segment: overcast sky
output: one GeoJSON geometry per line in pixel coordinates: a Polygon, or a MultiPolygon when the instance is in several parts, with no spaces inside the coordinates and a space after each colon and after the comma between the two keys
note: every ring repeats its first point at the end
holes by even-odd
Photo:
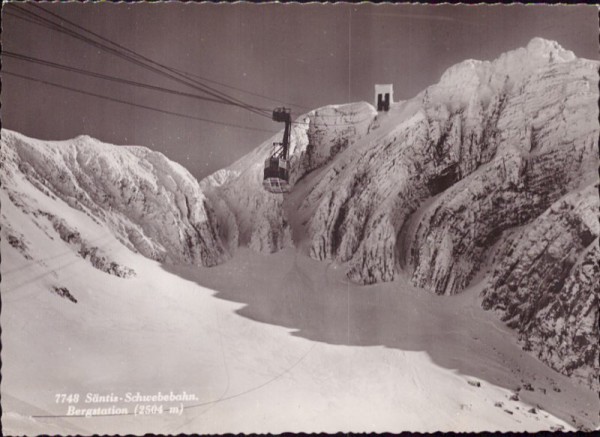
{"type": "MultiPolygon", "coordinates": [[[[374,83],[393,83],[396,101],[411,98],[425,87],[437,82],[447,68],[467,58],[491,60],[503,52],[526,45],[531,38],[538,36],[555,40],[578,56],[593,59],[598,59],[598,14],[595,6],[455,6],[381,5],[179,4],[173,2],[158,4],[47,4],[42,7],[163,64],[275,99],[309,108],[362,100],[372,101],[374,83]]],[[[229,164],[269,138],[272,134],[228,127],[151,112],[3,75],[2,80],[2,126],[36,138],[49,139],[66,139],[86,134],[110,143],[143,145],[162,152],[185,166],[199,178],[229,164]]],[[[4,14],[11,6],[3,6],[2,49],[76,67],[193,93],[197,91],[128,63],[77,40],[4,14]]],[[[2,69],[154,107],[233,124],[278,131],[281,125],[237,108],[122,85],[3,57],[2,69]]],[[[224,92],[255,105],[271,109],[279,103],[224,88],[224,92]]],[[[297,116],[303,109],[292,106],[297,116]]]]}

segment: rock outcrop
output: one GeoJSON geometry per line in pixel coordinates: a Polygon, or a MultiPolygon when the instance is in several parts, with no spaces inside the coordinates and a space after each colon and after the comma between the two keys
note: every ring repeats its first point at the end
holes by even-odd
{"type": "Polygon", "coordinates": [[[493,161],[446,191],[431,205],[421,221],[411,246],[411,260],[414,267],[413,283],[441,294],[455,293],[467,286],[479,268],[489,248],[500,238],[502,231],[527,224],[568,191],[575,189],[587,180],[598,178],[595,173],[598,163],[598,91],[592,84],[597,78],[597,63],[584,60],[572,60],[565,63],[551,63],[539,68],[518,87],[518,92],[507,95],[506,102],[495,126],[497,132],[496,151],[493,161]]]}
{"type": "Polygon", "coordinates": [[[309,221],[311,241],[310,255],[318,259],[334,259],[349,263],[349,277],[356,282],[367,283],[393,280],[401,263],[410,271],[414,284],[438,293],[455,293],[467,286],[478,270],[483,256],[500,237],[502,231],[531,221],[560,196],[577,186],[587,173],[595,168],[597,161],[597,99],[598,63],[577,58],[553,42],[535,38],[526,48],[507,53],[493,62],[466,61],[449,69],[438,84],[430,87],[414,99],[394,105],[389,114],[382,114],[383,128],[378,131],[376,123],[371,126],[369,135],[351,148],[354,153],[341,155],[309,193],[301,207],[315,210],[309,221]],[[407,229],[410,216],[429,203],[428,209],[422,214],[416,234],[400,238],[407,229]]]}
{"type": "Polygon", "coordinates": [[[513,233],[502,242],[495,256],[494,268],[483,291],[483,308],[495,310],[508,325],[516,330],[525,349],[534,351],[539,358],[560,372],[580,378],[592,386],[599,388],[600,350],[598,284],[600,273],[600,248],[598,238],[600,234],[598,184],[593,184],[582,190],[570,193],[554,203],[528,226],[513,233]]]}

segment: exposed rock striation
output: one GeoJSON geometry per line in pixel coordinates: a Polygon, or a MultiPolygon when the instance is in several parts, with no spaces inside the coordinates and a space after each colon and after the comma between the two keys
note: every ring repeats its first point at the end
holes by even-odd
{"type": "Polygon", "coordinates": [[[598,280],[600,276],[600,257],[598,211],[600,206],[597,183],[583,190],[570,193],[556,202],[528,226],[515,232],[501,244],[495,256],[495,266],[483,291],[483,308],[495,310],[508,325],[516,330],[525,349],[534,351],[538,357],[559,372],[578,377],[593,386],[600,388],[598,381],[600,345],[599,321],[598,280]]]}
{"type": "Polygon", "coordinates": [[[421,221],[411,246],[411,261],[414,268],[413,283],[441,294],[455,293],[467,286],[478,270],[487,251],[500,237],[503,231],[512,227],[525,225],[544,211],[550,204],[569,191],[575,189],[587,180],[598,179],[595,173],[598,163],[598,90],[591,86],[590,78],[597,82],[597,64],[583,59],[542,66],[518,87],[518,93],[508,96],[503,110],[495,126],[499,134],[495,145],[496,153],[493,161],[446,191],[431,205],[421,221]]]}
{"type": "Polygon", "coordinates": [[[365,139],[340,156],[308,194],[301,207],[314,210],[309,222],[311,242],[310,255],[318,259],[333,259],[349,263],[349,277],[356,282],[369,283],[394,280],[399,264],[410,270],[415,285],[440,293],[455,293],[467,286],[478,270],[484,255],[506,229],[527,223],[543,212],[551,203],[570,189],[576,188],[597,162],[598,111],[597,100],[598,63],[578,58],[555,43],[537,38],[525,48],[506,53],[493,62],[467,61],[450,68],[436,85],[430,87],[414,99],[394,105],[389,114],[382,114],[365,139]],[[408,229],[408,220],[419,208],[426,208],[420,212],[416,234],[400,238],[408,229]]]}

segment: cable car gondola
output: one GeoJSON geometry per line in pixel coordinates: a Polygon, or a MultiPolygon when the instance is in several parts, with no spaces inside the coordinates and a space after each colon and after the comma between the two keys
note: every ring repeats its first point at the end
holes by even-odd
{"type": "Polygon", "coordinates": [[[288,158],[291,130],[291,110],[287,108],[277,108],[273,111],[272,120],[285,123],[285,128],[282,142],[278,143],[274,143],[275,149],[273,153],[265,162],[263,182],[263,186],[266,191],[273,193],[286,193],[290,191],[291,187],[289,181],[289,156],[288,158]]]}

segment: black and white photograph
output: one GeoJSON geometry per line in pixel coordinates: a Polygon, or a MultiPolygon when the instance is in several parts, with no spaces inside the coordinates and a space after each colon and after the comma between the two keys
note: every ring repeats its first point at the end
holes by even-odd
{"type": "Polygon", "coordinates": [[[599,76],[598,7],[594,5],[184,2],[60,2],[2,1],[0,218],[1,433],[9,436],[190,434],[600,431],[599,225],[599,76]]]}

